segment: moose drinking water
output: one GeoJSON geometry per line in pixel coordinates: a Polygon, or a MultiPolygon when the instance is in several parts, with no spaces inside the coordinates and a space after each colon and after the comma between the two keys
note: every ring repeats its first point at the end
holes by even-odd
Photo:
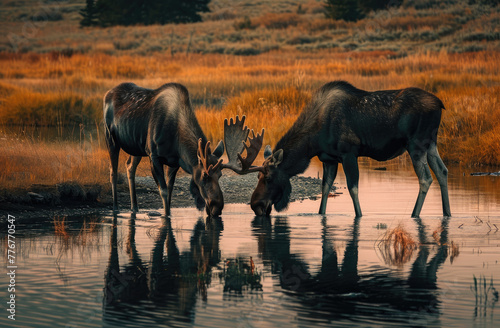
{"type": "Polygon", "coordinates": [[[435,174],[441,189],[443,216],[451,216],[448,194],[447,181],[448,171],[438,153],[436,144],[443,103],[436,96],[417,88],[411,88],[370,92],[358,89],[345,81],[335,81],[323,85],[314,95],[312,99],[289,130],[278,142],[273,152],[268,145],[264,153],[265,160],[262,166],[254,167],[251,164],[262,145],[262,134],[252,139],[249,146],[250,152],[245,159],[240,157],[245,166],[236,171],[241,174],[253,171],[259,171],[259,180],[251,199],[251,206],[256,215],[270,215],[272,204],[278,212],[288,207],[291,190],[290,177],[304,172],[308,166],[312,157],[317,156],[323,163],[322,197],[319,213],[325,214],[328,195],[337,173],[338,164],[342,163],[345,172],[348,189],[353,202],[356,217],[361,217],[362,213],[358,198],[358,188],[359,172],[357,158],[363,155],[380,161],[392,159],[407,151],[411,158],[420,186],[416,203],[411,217],[419,217],[426,194],[432,182],[429,166],[435,174]]]}
{"type": "Polygon", "coordinates": [[[129,183],[132,211],[137,213],[138,209],[135,187],[135,171],[143,156],[149,156],[153,176],[158,186],[166,217],[170,214],[171,196],[177,170],[181,168],[192,175],[190,190],[199,209],[206,207],[207,214],[211,216],[219,216],[223,208],[223,196],[218,181],[221,175],[222,162],[220,158],[224,151],[224,145],[221,141],[213,152],[195,116],[187,90],[184,86],[174,83],[166,84],[155,90],[142,88],[132,83],[123,83],[108,91],[104,98],[104,115],[106,140],[111,162],[111,179],[113,199],[113,210],[118,211],[117,194],[117,171],[120,148],[130,155],[127,161],[127,174],[129,183]],[[167,181],[164,175],[164,165],[167,165],[167,181]]]}

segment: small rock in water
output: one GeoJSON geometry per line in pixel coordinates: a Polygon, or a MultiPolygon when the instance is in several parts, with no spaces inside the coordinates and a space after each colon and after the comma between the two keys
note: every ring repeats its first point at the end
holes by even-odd
{"type": "Polygon", "coordinates": [[[473,176],[500,176],[500,171],[498,172],[474,172],[469,175],[473,176]]]}
{"type": "Polygon", "coordinates": [[[156,217],[161,216],[161,213],[156,211],[150,211],[152,212],[148,212],[148,216],[151,217],[156,217]]]}
{"type": "Polygon", "coordinates": [[[43,201],[44,199],[45,198],[41,195],[37,193],[33,192],[28,192],[28,196],[29,196],[34,200],[39,201],[43,201]]]}

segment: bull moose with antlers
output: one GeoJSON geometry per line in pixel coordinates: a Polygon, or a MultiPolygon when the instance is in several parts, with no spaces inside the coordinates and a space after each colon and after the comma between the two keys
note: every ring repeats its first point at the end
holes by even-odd
{"type": "Polygon", "coordinates": [[[223,196],[218,181],[221,174],[222,162],[220,158],[224,151],[224,145],[222,140],[213,151],[195,116],[187,90],[184,86],[174,83],[166,84],[155,90],[142,88],[132,83],[123,83],[108,91],[104,98],[105,136],[111,162],[111,179],[114,211],[118,210],[116,183],[120,148],[130,155],[127,161],[127,173],[129,185],[132,212],[138,211],[135,187],[135,171],[143,156],[149,156],[152,174],[158,186],[166,217],[170,214],[171,197],[177,170],[181,168],[192,175],[190,190],[199,209],[206,207],[207,214],[211,216],[219,216],[223,208],[223,196]],[[167,165],[167,180],[165,180],[163,165],[167,165]]]}
{"type": "Polygon", "coordinates": [[[242,166],[235,165],[234,170],[241,174],[259,170],[259,181],[251,199],[251,206],[256,215],[270,215],[272,204],[278,212],[288,207],[291,190],[290,177],[304,172],[308,166],[312,157],[317,156],[323,163],[322,197],[319,213],[325,214],[328,195],[337,173],[338,164],[342,163],[346,177],[348,189],[353,202],[356,217],[362,216],[358,198],[358,188],[359,172],[357,158],[363,155],[380,161],[392,159],[407,151],[411,158],[420,186],[416,203],[411,217],[419,217],[424,200],[432,181],[429,165],[435,174],[441,189],[443,216],[451,216],[448,194],[447,181],[448,171],[438,153],[436,142],[443,104],[437,97],[423,90],[415,88],[369,92],[358,89],[345,81],[335,81],[323,85],[316,93],[290,129],[279,141],[272,152],[268,145],[264,153],[265,160],[262,166],[255,167],[251,165],[262,145],[263,133],[254,137],[247,148],[247,157],[242,159],[241,152],[237,155],[241,162],[242,166]]]}

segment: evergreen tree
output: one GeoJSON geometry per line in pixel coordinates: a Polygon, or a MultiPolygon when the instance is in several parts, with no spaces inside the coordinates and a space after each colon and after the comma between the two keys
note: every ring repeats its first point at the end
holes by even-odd
{"type": "Polygon", "coordinates": [[[172,0],[87,0],[87,6],[80,12],[83,18],[81,22],[81,26],[99,25],[105,27],[117,25],[154,24],[180,23],[201,21],[200,12],[209,12],[208,4],[211,0],[183,0],[185,1],[172,0]]]}
{"type": "Polygon", "coordinates": [[[79,12],[82,17],[82,19],[79,24],[83,27],[97,25],[97,13],[96,9],[95,2],[94,0],[87,0],[85,8],[84,8],[79,12]]]}
{"type": "Polygon", "coordinates": [[[356,21],[360,19],[364,16],[360,8],[357,0],[326,0],[324,5],[325,9],[325,15],[329,18],[331,18],[335,20],[356,21]]]}
{"type": "Polygon", "coordinates": [[[124,9],[123,5],[124,0],[97,0],[96,3],[97,16],[98,20],[98,24],[103,27],[107,27],[117,25],[124,25],[123,23],[124,9]]]}
{"type": "Polygon", "coordinates": [[[182,1],[172,0],[146,0],[144,23],[149,24],[160,23],[158,24],[175,23],[197,22],[201,20],[200,12],[208,12],[209,10],[208,5],[211,0],[186,0],[182,1]]]}
{"type": "Polygon", "coordinates": [[[394,6],[397,4],[396,1],[386,0],[358,0],[359,7],[362,12],[367,13],[377,10],[384,9],[388,8],[390,6],[394,6]]]}

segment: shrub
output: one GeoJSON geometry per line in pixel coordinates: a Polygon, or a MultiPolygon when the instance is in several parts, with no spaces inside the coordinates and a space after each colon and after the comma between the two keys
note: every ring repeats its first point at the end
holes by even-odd
{"type": "Polygon", "coordinates": [[[233,25],[234,29],[237,30],[250,29],[254,29],[258,26],[253,24],[252,23],[249,17],[247,16],[245,16],[242,20],[238,21],[236,21],[233,25]]]}
{"type": "Polygon", "coordinates": [[[62,57],[64,57],[69,58],[73,56],[75,52],[75,50],[71,48],[65,48],[67,49],[58,50],[54,50],[50,51],[49,56],[50,59],[54,61],[58,60],[62,57]]]}
{"type": "Polygon", "coordinates": [[[115,49],[118,50],[129,50],[138,48],[141,44],[142,43],[135,40],[126,40],[124,41],[114,41],[113,44],[115,49]]]}
{"type": "Polygon", "coordinates": [[[222,9],[224,10],[221,10],[209,13],[203,15],[204,17],[204,21],[211,21],[230,20],[235,19],[239,16],[232,10],[226,9],[222,9]]]}
{"type": "Polygon", "coordinates": [[[255,47],[251,46],[244,46],[242,47],[238,47],[234,48],[226,49],[226,53],[232,54],[235,55],[242,55],[246,56],[251,55],[257,55],[263,52],[259,49],[255,47]]]}
{"type": "Polygon", "coordinates": [[[283,13],[279,14],[275,13],[268,13],[255,20],[256,24],[261,25],[268,29],[285,29],[291,26],[297,26],[301,22],[301,18],[298,14],[294,13],[283,13]]]}
{"type": "Polygon", "coordinates": [[[39,11],[32,16],[32,18],[34,22],[55,21],[59,21],[63,19],[63,17],[62,13],[58,10],[52,9],[50,9],[46,8],[48,9],[43,9],[39,11]]]}
{"type": "Polygon", "coordinates": [[[425,27],[435,29],[445,24],[451,24],[454,20],[454,16],[449,14],[440,15],[421,17],[411,15],[399,17],[392,17],[386,20],[380,22],[380,26],[390,30],[404,30],[411,31],[425,27]]]}
{"type": "Polygon", "coordinates": [[[482,41],[484,40],[489,41],[493,41],[500,40],[500,32],[493,32],[489,33],[485,32],[474,32],[464,36],[462,41],[482,41]]]}
{"type": "Polygon", "coordinates": [[[291,38],[285,43],[292,45],[308,44],[313,43],[318,41],[318,38],[309,36],[307,35],[302,35],[291,38]]]}
{"type": "Polygon", "coordinates": [[[364,15],[358,5],[358,1],[346,0],[325,0],[325,14],[327,18],[330,18],[335,20],[356,21],[364,17],[364,15]]]}

